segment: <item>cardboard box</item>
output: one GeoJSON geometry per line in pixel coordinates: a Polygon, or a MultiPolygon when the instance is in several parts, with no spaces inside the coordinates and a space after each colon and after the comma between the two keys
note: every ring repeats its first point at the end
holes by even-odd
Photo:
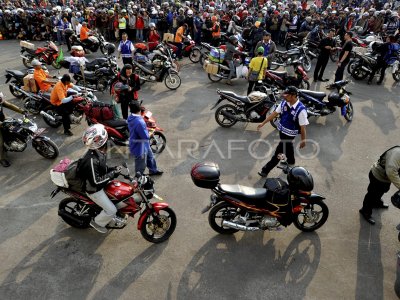
{"type": "Polygon", "coordinates": [[[163,37],[163,41],[170,42],[174,42],[174,34],[168,33],[164,33],[163,37]]]}
{"type": "Polygon", "coordinates": [[[207,73],[215,75],[218,74],[219,68],[217,64],[208,63],[205,67],[205,69],[207,73]]]}
{"type": "Polygon", "coordinates": [[[28,74],[23,78],[24,86],[24,90],[28,92],[37,93],[38,91],[37,85],[33,74],[28,74]]]}
{"type": "Polygon", "coordinates": [[[25,41],[20,41],[20,46],[26,48],[31,49],[35,49],[35,45],[32,43],[25,41]]]}

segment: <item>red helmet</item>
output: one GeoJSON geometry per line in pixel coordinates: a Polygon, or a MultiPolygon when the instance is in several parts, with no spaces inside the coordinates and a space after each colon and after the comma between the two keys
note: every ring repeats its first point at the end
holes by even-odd
{"type": "Polygon", "coordinates": [[[214,5],[216,4],[212,1],[208,3],[210,4],[209,5],[212,7],[216,6],[214,5]]]}
{"type": "Polygon", "coordinates": [[[135,46],[134,47],[137,49],[143,50],[143,51],[147,50],[147,46],[143,43],[137,43],[133,45],[135,46]]]}

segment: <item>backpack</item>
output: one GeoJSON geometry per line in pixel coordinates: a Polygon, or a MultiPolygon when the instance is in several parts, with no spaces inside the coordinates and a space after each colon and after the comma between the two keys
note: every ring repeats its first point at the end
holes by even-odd
{"type": "Polygon", "coordinates": [[[72,161],[66,158],[62,160],[61,159],[60,163],[50,170],[50,175],[52,182],[56,185],[60,187],[67,188],[74,191],[80,192],[84,192],[84,180],[79,177],[79,167],[81,160],[72,161]]]}

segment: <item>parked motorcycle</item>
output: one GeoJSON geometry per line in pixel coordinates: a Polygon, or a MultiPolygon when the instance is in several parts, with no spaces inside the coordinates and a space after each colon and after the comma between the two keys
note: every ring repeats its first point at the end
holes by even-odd
{"type": "MultiPolygon", "coordinates": [[[[172,235],[175,230],[177,220],[174,212],[166,202],[153,202],[149,201],[154,198],[158,200],[163,201],[163,199],[155,194],[154,181],[147,175],[142,175],[139,173],[134,177],[130,176],[126,162],[122,165],[127,169],[127,175],[119,174],[125,179],[129,181],[129,183],[117,180],[113,180],[108,183],[104,189],[110,200],[114,203],[118,210],[116,215],[120,218],[112,220],[106,227],[110,229],[123,229],[127,224],[129,216],[133,218],[136,213],[140,214],[137,227],[140,231],[144,239],[153,243],[160,243],[167,240],[172,235]]],[[[60,191],[69,196],[59,203],[58,215],[69,225],[76,228],[83,229],[89,228],[91,220],[101,212],[103,209],[90,199],[86,193],[77,192],[67,187],[58,186],[61,183],[53,181],[58,187],[51,194],[51,198],[57,195],[60,191]]]]}
{"type": "Polygon", "coordinates": [[[285,161],[280,167],[287,176],[287,182],[277,178],[270,178],[266,180],[263,188],[255,188],[238,185],[219,184],[220,171],[218,165],[212,162],[194,164],[191,170],[192,180],[197,187],[213,190],[210,199],[210,204],[203,209],[202,213],[209,211],[208,221],[212,229],[221,234],[231,234],[242,231],[277,230],[282,226],[287,227],[293,223],[295,227],[304,232],[312,232],[324,225],[328,218],[329,210],[327,206],[323,201],[325,197],[312,192],[314,186],[312,176],[306,169],[299,167],[289,167],[285,161]]]}
{"type": "Polygon", "coordinates": [[[61,66],[57,61],[58,56],[59,54],[59,50],[57,46],[51,41],[46,43],[44,47],[39,47],[36,49],[32,49],[21,46],[20,56],[25,67],[28,68],[32,68],[31,62],[35,59],[39,60],[39,61],[48,65],[52,65],[55,68],[60,70],[61,66]]]}
{"type": "Polygon", "coordinates": [[[377,61],[376,56],[370,55],[371,54],[365,55],[360,54],[358,58],[360,59],[357,62],[352,68],[351,76],[357,80],[362,80],[368,77],[373,71],[373,70],[377,68],[377,61]]]}
{"type": "Polygon", "coordinates": [[[308,47],[304,45],[300,47],[294,47],[287,51],[282,51],[276,50],[272,57],[271,58],[271,70],[275,70],[281,65],[286,63],[290,60],[293,61],[297,61],[302,64],[303,67],[306,72],[308,72],[311,70],[312,64],[310,57],[306,54],[307,48],[308,47]]]}
{"type": "Polygon", "coordinates": [[[20,90],[13,88],[17,86],[21,90],[24,85],[23,78],[27,75],[34,72],[32,71],[34,70],[28,70],[28,71],[24,73],[18,70],[6,70],[6,84],[9,83],[9,89],[12,95],[16,97],[17,98],[23,98],[24,94],[20,92],[18,91],[20,90]]]}
{"type": "Polygon", "coordinates": [[[146,82],[161,82],[163,81],[167,88],[171,90],[175,90],[179,88],[181,84],[181,79],[176,71],[172,67],[171,63],[167,60],[162,62],[162,66],[154,70],[149,69],[138,62],[134,60],[133,63],[136,67],[134,72],[138,75],[142,85],[146,82]]]}
{"type": "Polygon", "coordinates": [[[74,73],[73,78],[78,86],[79,85],[98,90],[98,91],[102,92],[107,89],[112,81],[118,74],[118,66],[112,63],[108,63],[106,66],[100,67],[96,65],[93,71],[84,70],[82,75],[82,71],[74,73]]]}
{"type": "MultiPolygon", "coordinates": [[[[228,79],[229,73],[230,73],[230,69],[228,65],[225,60],[221,63],[215,63],[218,67],[218,72],[219,73],[215,74],[208,73],[208,78],[213,82],[218,82],[222,80],[223,79],[228,79]]],[[[236,69],[238,67],[244,66],[248,66],[250,62],[250,57],[247,57],[248,53],[242,52],[242,54],[240,55],[235,55],[233,59],[235,68],[234,73],[232,79],[237,78],[236,69]]]]}
{"type": "Polygon", "coordinates": [[[255,92],[250,93],[248,96],[241,96],[229,91],[222,91],[218,89],[219,99],[211,109],[212,110],[225,100],[231,103],[222,105],[215,111],[215,121],[222,127],[228,128],[239,122],[245,122],[260,123],[265,120],[271,107],[276,103],[276,97],[275,99],[276,90],[268,90],[269,93],[255,92]]]}
{"type": "MultiPolygon", "coordinates": [[[[196,43],[192,39],[190,35],[188,35],[186,39],[184,41],[182,49],[182,56],[187,57],[189,57],[190,61],[194,63],[198,63],[200,61],[201,53],[200,48],[196,46],[196,43]]],[[[177,46],[170,42],[166,42],[166,43],[172,50],[176,55],[178,47],[177,46]]]]}
{"type": "MultiPolygon", "coordinates": [[[[84,111],[88,125],[99,123],[105,126],[108,136],[111,141],[117,145],[122,146],[129,146],[129,132],[128,128],[127,121],[123,119],[117,119],[105,120],[101,118],[95,118],[91,112],[92,109],[97,106],[97,103],[88,103],[85,108],[84,111]]],[[[152,116],[152,112],[142,107],[141,114],[145,121],[150,137],[149,143],[153,153],[157,154],[162,153],[166,146],[166,138],[163,133],[163,129],[157,125],[155,118],[152,116]]],[[[105,104],[99,103],[100,106],[105,104]]]]}
{"type": "Polygon", "coordinates": [[[103,35],[99,34],[96,32],[92,32],[88,39],[90,43],[85,42],[81,42],[79,38],[74,34],[70,35],[70,40],[71,46],[78,45],[78,46],[82,46],[86,54],[88,49],[91,52],[96,52],[100,49],[103,55],[112,55],[115,51],[115,46],[111,43],[107,42],[103,36],[103,35]]]}
{"type": "Polygon", "coordinates": [[[295,46],[299,47],[303,44],[304,36],[299,35],[294,33],[288,32],[286,35],[284,43],[286,50],[288,50],[294,47],[295,46]]]}

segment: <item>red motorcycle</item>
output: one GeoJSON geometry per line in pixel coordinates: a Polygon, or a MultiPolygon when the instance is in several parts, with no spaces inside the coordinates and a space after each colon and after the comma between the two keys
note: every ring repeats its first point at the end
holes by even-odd
{"type": "Polygon", "coordinates": [[[55,68],[60,70],[61,66],[57,61],[58,56],[59,54],[59,50],[57,46],[51,41],[46,43],[44,47],[39,47],[36,49],[34,49],[34,44],[29,43],[24,41],[20,42],[21,47],[20,56],[25,67],[28,68],[32,68],[31,64],[32,60],[36,59],[48,65],[52,65],[55,68]]]}
{"type": "MultiPolygon", "coordinates": [[[[190,35],[188,35],[184,42],[184,44],[182,50],[182,56],[187,57],[194,63],[198,63],[200,60],[202,54],[200,48],[196,46],[196,44],[192,39],[190,35]]],[[[175,44],[170,42],[166,42],[167,45],[172,49],[173,53],[177,54],[178,48],[175,44]]]]}
{"type": "MultiPolygon", "coordinates": [[[[87,104],[84,109],[84,111],[88,125],[99,123],[105,126],[110,140],[112,140],[116,145],[125,146],[129,146],[129,132],[126,120],[122,119],[112,119],[112,114],[109,114],[110,117],[106,117],[102,110],[106,107],[106,109],[112,109],[110,105],[99,102],[93,102],[87,104]]],[[[150,146],[154,154],[159,154],[166,148],[166,136],[162,133],[163,129],[157,125],[155,118],[152,116],[152,112],[142,107],[141,114],[145,121],[150,137],[150,146]]]]}
{"type": "MultiPolygon", "coordinates": [[[[174,211],[169,207],[168,203],[162,202],[149,202],[153,198],[163,201],[163,199],[155,194],[154,181],[147,175],[141,175],[139,172],[135,177],[131,177],[126,163],[123,164],[127,171],[127,175],[119,174],[129,181],[128,183],[117,180],[110,181],[104,189],[107,195],[117,208],[117,218],[113,219],[106,227],[110,229],[122,229],[127,225],[128,217],[134,217],[135,213],[140,213],[137,228],[146,240],[153,243],[160,243],[168,239],[173,233],[176,227],[177,220],[174,211]]],[[[58,215],[68,224],[73,227],[84,229],[88,228],[90,221],[102,211],[102,208],[92,201],[85,193],[71,190],[65,180],[55,180],[61,177],[55,175],[64,174],[51,171],[51,179],[58,186],[51,194],[51,199],[61,191],[70,197],[61,200],[59,204],[58,215]]]]}

